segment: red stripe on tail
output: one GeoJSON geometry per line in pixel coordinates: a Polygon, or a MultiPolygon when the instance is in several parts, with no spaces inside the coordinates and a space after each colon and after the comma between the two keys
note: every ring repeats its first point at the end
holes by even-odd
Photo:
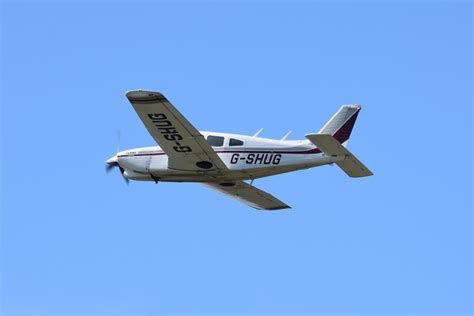
{"type": "Polygon", "coordinates": [[[356,120],[358,115],[360,111],[360,109],[359,109],[335,132],[332,136],[342,144],[343,143],[348,140],[350,136],[356,120]]]}

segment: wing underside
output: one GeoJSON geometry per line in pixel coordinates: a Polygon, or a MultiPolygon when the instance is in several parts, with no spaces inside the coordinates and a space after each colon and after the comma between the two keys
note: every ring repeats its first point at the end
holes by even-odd
{"type": "Polygon", "coordinates": [[[264,210],[279,210],[281,209],[292,208],[272,195],[253,186],[242,181],[233,181],[235,182],[217,183],[202,183],[223,194],[231,197],[254,208],[264,210]]]}
{"type": "Polygon", "coordinates": [[[168,156],[168,166],[170,169],[190,171],[208,171],[227,170],[226,166],[197,129],[160,93],[142,90],[128,91],[126,95],[140,118],[151,135],[168,156]]]}

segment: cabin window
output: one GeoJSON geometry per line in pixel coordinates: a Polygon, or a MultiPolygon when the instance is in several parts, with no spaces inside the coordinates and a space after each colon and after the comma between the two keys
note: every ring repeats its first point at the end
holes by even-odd
{"type": "Polygon", "coordinates": [[[243,146],[244,142],[240,140],[232,138],[230,138],[229,145],[230,146],[243,146]]]}
{"type": "Polygon", "coordinates": [[[224,137],[216,136],[209,135],[207,138],[207,142],[210,143],[208,144],[214,147],[219,147],[223,146],[224,141],[224,137]]]}

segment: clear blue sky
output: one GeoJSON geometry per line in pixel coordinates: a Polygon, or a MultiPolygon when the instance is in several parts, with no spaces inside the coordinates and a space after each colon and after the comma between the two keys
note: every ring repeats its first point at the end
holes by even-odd
{"type": "Polygon", "coordinates": [[[368,3],[325,2],[195,3],[139,3],[129,2],[24,3],[4,2],[2,6],[2,100],[1,315],[341,315],[467,315],[473,312],[472,121],[472,4],[468,1],[368,3]],[[125,90],[145,88],[163,92],[199,129],[251,134],[265,126],[264,136],[278,138],[293,129],[292,139],[301,139],[305,133],[317,131],[341,104],[359,103],[364,106],[348,146],[376,175],[365,179],[350,179],[336,167],[324,167],[258,180],[255,185],[276,195],[294,208],[290,211],[258,212],[197,184],[135,183],[125,186],[117,171],[106,176],[103,162],[115,153],[117,129],[122,131],[121,149],[155,144],[124,96],[125,90]]]}

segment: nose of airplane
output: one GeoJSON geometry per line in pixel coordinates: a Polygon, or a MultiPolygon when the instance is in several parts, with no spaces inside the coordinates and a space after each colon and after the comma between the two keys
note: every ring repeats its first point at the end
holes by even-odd
{"type": "Polygon", "coordinates": [[[118,159],[116,154],[115,156],[112,157],[107,160],[106,163],[109,165],[114,165],[118,163],[118,159]]]}
{"type": "Polygon", "coordinates": [[[129,181],[128,177],[127,177],[125,169],[119,165],[118,160],[118,155],[115,155],[107,160],[106,163],[106,172],[108,173],[113,169],[116,167],[118,167],[123,178],[127,184],[128,186],[129,181]]]}
{"type": "Polygon", "coordinates": [[[120,169],[119,163],[118,165],[118,160],[117,155],[116,155],[106,160],[106,171],[107,173],[111,171],[114,167],[119,167],[120,169]]]}

